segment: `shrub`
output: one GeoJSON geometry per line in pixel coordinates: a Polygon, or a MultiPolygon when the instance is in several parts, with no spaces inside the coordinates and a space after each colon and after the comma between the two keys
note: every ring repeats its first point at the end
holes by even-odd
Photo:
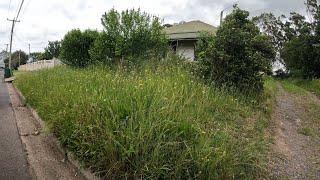
{"type": "Polygon", "coordinates": [[[145,13],[140,12],[140,10],[127,10],[120,13],[113,9],[104,14],[101,19],[104,30],[100,35],[90,51],[91,58],[97,61],[102,62],[107,64],[126,60],[133,61],[139,59],[143,59],[145,60],[151,57],[163,57],[167,49],[167,40],[165,35],[159,17],[151,16],[145,13]]]}
{"type": "Polygon", "coordinates": [[[261,93],[263,89],[263,82],[262,73],[270,73],[271,69],[271,64],[275,56],[275,51],[268,37],[261,35],[258,29],[252,21],[248,19],[249,15],[247,11],[240,10],[239,8],[235,7],[233,13],[226,17],[226,19],[222,26],[217,31],[216,37],[203,38],[198,46],[203,47],[198,51],[199,60],[202,71],[202,75],[206,78],[221,86],[224,86],[234,88],[242,92],[249,93],[261,93]]]}
{"type": "Polygon", "coordinates": [[[76,29],[67,33],[64,38],[61,44],[61,52],[60,57],[63,62],[68,65],[76,67],[85,67],[93,63],[90,58],[89,51],[89,50],[98,36],[99,34],[97,31],[87,30],[83,32],[77,29],[76,29]]]}

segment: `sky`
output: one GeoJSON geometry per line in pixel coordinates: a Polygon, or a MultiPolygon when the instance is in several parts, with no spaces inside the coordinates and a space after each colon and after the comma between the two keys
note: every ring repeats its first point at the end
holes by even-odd
{"type": "MultiPolygon", "coordinates": [[[[264,12],[272,12],[278,15],[284,14],[287,15],[293,11],[299,12],[305,14],[304,0],[241,0],[237,2],[236,0],[25,0],[20,16],[20,22],[16,24],[14,33],[13,44],[13,50],[23,50],[28,52],[28,45],[30,42],[31,52],[43,51],[49,41],[61,40],[68,31],[72,29],[78,28],[83,30],[88,28],[93,29],[102,30],[102,26],[100,21],[101,15],[113,8],[120,11],[126,9],[139,8],[143,11],[163,18],[165,23],[173,23],[183,21],[200,20],[218,27],[221,10],[227,8],[226,14],[230,13],[232,4],[236,2],[241,8],[249,11],[253,17],[264,12]]],[[[11,19],[16,16],[18,7],[22,0],[0,0],[0,51],[6,49],[6,45],[9,41],[11,26],[11,22],[7,21],[7,17],[11,19]]]]}

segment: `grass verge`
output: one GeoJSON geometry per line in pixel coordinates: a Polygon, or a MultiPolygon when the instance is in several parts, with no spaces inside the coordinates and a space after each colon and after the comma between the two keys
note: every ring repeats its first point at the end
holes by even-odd
{"type": "Polygon", "coordinates": [[[289,80],[284,80],[288,83],[289,83],[293,84],[310,92],[318,96],[320,96],[320,80],[318,79],[311,80],[297,79],[287,79],[289,80]]]}
{"type": "Polygon", "coordinates": [[[266,165],[266,156],[268,148],[268,140],[265,135],[265,130],[268,125],[273,102],[270,101],[275,84],[270,78],[266,82],[266,93],[260,102],[243,97],[231,95],[224,91],[207,86],[195,78],[182,68],[170,66],[159,66],[135,71],[112,70],[102,67],[93,67],[81,70],[64,67],[29,73],[17,73],[17,79],[15,85],[22,91],[28,103],[36,109],[41,117],[47,122],[49,128],[58,138],[63,146],[72,151],[82,163],[100,176],[117,179],[252,179],[264,176],[266,165]]]}

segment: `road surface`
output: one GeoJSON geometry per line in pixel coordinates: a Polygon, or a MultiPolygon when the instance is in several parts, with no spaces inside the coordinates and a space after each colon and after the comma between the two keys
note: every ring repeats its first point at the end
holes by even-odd
{"type": "Polygon", "coordinates": [[[3,81],[3,70],[0,69],[0,179],[5,180],[25,179],[27,180],[31,178],[27,161],[27,157],[23,146],[20,137],[16,122],[14,113],[10,103],[10,99],[8,91],[7,86],[3,81]]]}

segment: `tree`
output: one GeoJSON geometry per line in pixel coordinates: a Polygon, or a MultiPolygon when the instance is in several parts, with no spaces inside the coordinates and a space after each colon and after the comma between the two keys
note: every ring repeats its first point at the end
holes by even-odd
{"type": "Polygon", "coordinates": [[[87,30],[83,32],[78,29],[76,29],[67,33],[64,38],[61,44],[61,48],[60,57],[62,61],[63,62],[68,65],[76,67],[85,67],[93,63],[90,58],[89,51],[99,34],[97,31],[87,30]]]}
{"type": "Polygon", "coordinates": [[[36,60],[36,61],[40,60],[44,60],[45,58],[44,52],[33,52],[29,54],[31,55],[30,56],[36,60]]]}
{"type": "Polygon", "coordinates": [[[117,61],[129,60],[134,61],[138,59],[146,59],[150,57],[163,57],[167,49],[167,39],[165,35],[159,17],[151,16],[138,10],[125,10],[120,13],[113,9],[106,13],[102,16],[101,20],[104,30],[98,38],[90,52],[91,57],[96,61],[107,63],[113,63],[117,61]]]}
{"type": "MultiPolygon", "coordinates": [[[[11,64],[11,68],[14,69],[18,69],[19,66],[22,65],[26,64],[28,59],[28,58],[27,54],[23,51],[19,50],[20,51],[16,51],[10,56],[12,57],[11,64]]],[[[8,66],[9,68],[9,58],[6,58],[4,61],[4,62],[7,68],[8,66]]]]}
{"type": "Polygon", "coordinates": [[[44,55],[45,59],[49,59],[58,58],[60,53],[61,43],[60,41],[49,41],[48,45],[45,49],[45,51],[44,55]]]}
{"type": "MultiPolygon", "coordinates": [[[[240,9],[236,5],[232,13],[227,16],[222,26],[218,30],[216,36],[210,38],[209,42],[201,52],[197,52],[198,54],[200,63],[204,77],[218,85],[235,88],[240,91],[246,93],[260,93],[263,89],[263,81],[262,74],[263,72],[268,73],[271,71],[271,64],[275,56],[275,52],[270,39],[266,36],[261,34],[259,30],[251,20],[249,20],[249,13],[240,9]]],[[[202,47],[205,40],[200,40],[198,46],[202,47]]]]}
{"type": "Polygon", "coordinates": [[[287,19],[283,16],[277,18],[272,14],[263,14],[255,18],[255,22],[259,25],[266,34],[273,39],[273,43],[277,50],[277,51],[290,73],[296,75],[301,76],[305,78],[309,78],[320,77],[320,65],[319,67],[320,59],[320,7],[318,4],[317,0],[307,0],[306,5],[309,17],[308,22],[305,17],[293,11],[287,19]]]}

